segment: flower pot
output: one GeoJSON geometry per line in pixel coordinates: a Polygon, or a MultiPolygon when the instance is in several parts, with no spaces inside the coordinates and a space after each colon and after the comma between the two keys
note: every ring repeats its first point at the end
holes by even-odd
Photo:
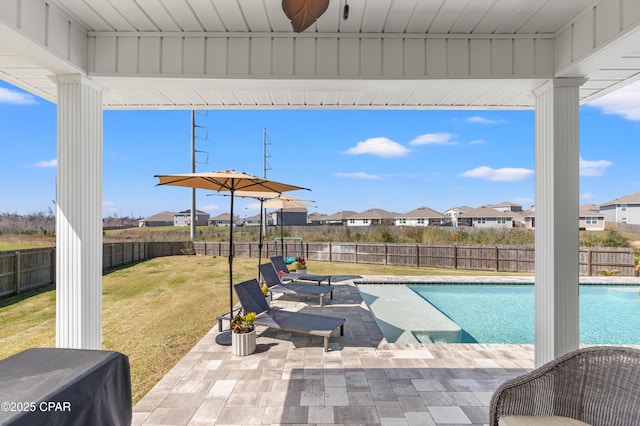
{"type": "Polygon", "coordinates": [[[255,330],[248,333],[238,333],[232,332],[232,350],[234,355],[239,356],[246,356],[251,354],[255,351],[256,347],[256,334],[255,330]]]}

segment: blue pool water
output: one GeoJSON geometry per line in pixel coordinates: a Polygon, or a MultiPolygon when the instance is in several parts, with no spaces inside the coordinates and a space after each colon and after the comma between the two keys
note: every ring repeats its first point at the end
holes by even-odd
{"type": "MultiPolygon", "coordinates": [[[[463,343],[534,343],[534,285],[409,285],[410,288],[459,325],[463,330],[461,339],[463,343]]],[[[640,344],[640,287],[591,286],[580,286],[580,344],[640,344]]]]}

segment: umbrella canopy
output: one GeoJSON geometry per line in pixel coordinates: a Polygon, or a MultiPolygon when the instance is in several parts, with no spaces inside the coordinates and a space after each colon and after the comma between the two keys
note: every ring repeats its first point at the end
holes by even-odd
{"type": "Polygon", "coordinates": [[[189,173],[185,174],[155,175],[159,180],[158,186],[169,185],[205,189],[216,191],[226,191],[263,192],[280,193],[288,191],[307,189],[302,187],[269,180],[233,170],[222,170],[223,171],[189,173]]]}
{"type": "MultiPolygon", "coordinates": [[[[237,197],[248,198],[253,198],[260,201],[260,222],[258,251],[259,255],[258,266],[259,267],[261,263],[261,259],[263,244],[263,236],[262,229],[264,221],[263,214],[264,208],[283,208],[306,207],[311,205],[302,202],[305,201],[312,201],[295,196],[278,192],[260,191],[250,191],[240,190],[232,194],[237,197]],[[284,202],[291,203],[295,203],[293,204],[282,207],[284,202]],[[271,203],[270,206],[266,204],[271,203]]],[[[282,225],[281,227],[281,236],[283,232],[282,225]]],[[[258,280],[260,275],[258,271],[258,280]]],[[[219,194],[226,196],[227,194],[219,194]]]]}
{"type": "MultiPolygon", "coordinates": [[[[159,179],[158,186],[168,185],[211,190],[220,192],[221,191],[230,192],[230,215],[233,219],[234,211],[234,195],[237,191],[252,192],[256,193],[261,192],[281,193],[287,191],[307,189],[302,187],[260,178],[255,176],[233,170],[221,170],[223,171],[202,172],[182,174],[154,175],[159,179]]],[[[230,311],[230,321],[233,315],[233,222],[231,220],[229,244],[229,289],[230,311]]],[[[223,337],[219,334],[217,339],[218,343],[226,344],[230,344],[230,332],[227,336],[223,337]]]]}
{"type": "Polygon", "coordinates": [[[273,208],[281,210],[280,214],[280,218],[281,248],[281,253],[284,257],[284,234],[283,213],[282,209],[293,208],[297,208],[316,207],[312,205],[302,201],[303,199],[299,198],[296,200],[291,199],[287,199],[288,195],[283,197],[278,197],[270,199],[264,203],[264,208],[273,208]]]}

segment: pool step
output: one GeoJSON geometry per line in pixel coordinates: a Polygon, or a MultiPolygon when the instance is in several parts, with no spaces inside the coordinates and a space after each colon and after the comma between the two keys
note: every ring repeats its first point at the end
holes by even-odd
{"type": "Polygon", "coordinates": [[[442,342],[460,342],[461,328],[454,322],[425,300],[404,285],[376,285],[363,284],[357,286],[365,302],[369,308],[387,341],[391,343],[416,343],[433,341],[442,342]]]}

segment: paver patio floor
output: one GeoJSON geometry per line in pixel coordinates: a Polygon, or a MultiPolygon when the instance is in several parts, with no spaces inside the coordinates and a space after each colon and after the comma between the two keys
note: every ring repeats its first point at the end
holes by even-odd
{"type": "MultiPolygon", "coordinates": [[[[325,306],[319,308],[317,298],[283,297],[273,301],[274,308],[291,309],[346,318],[344,336],[331,336],[329,353],[322,350],[322,338],[258,328],[257,352],[247,357],[234,357],[230,347],[215,344],[216,326],[134,407],[133,425],[150,425],[352,424],[411,425],[487,424],[489,399],[500,384],[533,368],[533,345],[465,344],[391,344],[386,342],[350,276],[335,280],[334,299],[325,301],[325,306]]],[[[406,315],[420,315],[409,311],[406,315]]]]}

